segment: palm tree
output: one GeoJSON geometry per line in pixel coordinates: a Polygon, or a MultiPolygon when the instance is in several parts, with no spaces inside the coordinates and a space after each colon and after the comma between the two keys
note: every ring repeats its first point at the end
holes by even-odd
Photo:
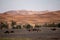
{"type": "Polygon", "coordinates": [[[8,29],[8,23],[6,22],[1,22],[0,24],[0,28],[3,29],[4,28],[8,29]]]}
{"type": "Polygon", "coordinates": [[[27,29],[31,29],[33,27],[29,24],[26,24],[22,26],[27,29]]]}
{"type": "Polygon", "coordinates": [[[40,28],[41,26],[42,25],[36,24],[35,23],[35,28],[40,28]]]}
{"type": "Polygon", "coordinates": [[[12,29],[15,29],[16,23],[16,22],[12,20],[11,23],[12,29]]]}
{"type": "Polygon", "coordinates": [[[60,27],[60,23],[58,23],[57,26],[60,27]]]}
{"type": "Polygon", "coordinates": [[[16,28],[17,29],[21,29],[21,25],[17,25],[16,28]]]}
{"type": "Polygon", "coordinates": [[[54,23],[46,25],[49,27],[56,27],[56,24],[54,23]]]}

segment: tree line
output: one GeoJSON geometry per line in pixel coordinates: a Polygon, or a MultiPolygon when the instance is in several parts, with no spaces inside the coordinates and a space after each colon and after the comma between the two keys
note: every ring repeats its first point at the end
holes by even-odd
{"type": "MultiPolygon", "coordinates": [[[[46,23],[42,25],[38,24],[35,24],[34,28],[46,27],[60,27],[60,23],[54,24],[56,23],[52,23],[50,24],[46,23]]],[[[14,21],[11,21],[11,25],[12,29],[22,29],[21,24],[15,25],[18,24],[14,21]]],[[[7,29],[8,29],[9,25],[7,22],[0,22],[0,29],[4,29],[2,28],[7,29]]],[[[22,28],[29,29],[33,28],[34,27],[30,24],[26,24],[22,26],[24,27],[22,28]]]]}

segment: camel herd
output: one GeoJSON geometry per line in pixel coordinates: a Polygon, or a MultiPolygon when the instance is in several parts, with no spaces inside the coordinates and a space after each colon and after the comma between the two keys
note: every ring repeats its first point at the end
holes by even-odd
{"type": "MultiPolygon", "coordinates": [[[[38,32],[42,31],[39,29],[33,28],[35,29],[27,29],[28,32],[33,32],[31,31],[35,32],[34,31],[38,32]]],[[[8,33],[14,33],[16,31],[11,30],[13,31],[9,31],[7,29],[4,33],[10,34],[8,33]]],[[[52,28],[49,30],[55,31],[56,29],[57,28],[52,28]]]]}

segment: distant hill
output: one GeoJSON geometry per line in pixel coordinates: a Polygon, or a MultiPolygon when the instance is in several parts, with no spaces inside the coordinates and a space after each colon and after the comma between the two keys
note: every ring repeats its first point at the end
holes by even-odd
{"type": "Polygon", "coordinates": [[[56,23],[60,22],[60,10],[56,11],[30,11],[22,10],[18,10],[14,11],[16,10],[10,10],[12,11],[8,11],[0,14],[0,23],[1,21],[5,22],[3,21],[11,22],[11,20],[16,21],[18,23],[24,24],[28,23],[32,24],[36,24],[49,23],[55,22],[56,23]]]}

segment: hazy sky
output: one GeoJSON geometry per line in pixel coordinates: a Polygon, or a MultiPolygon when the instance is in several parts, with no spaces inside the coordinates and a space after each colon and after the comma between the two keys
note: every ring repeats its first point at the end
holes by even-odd
{"type": "Polygon", "coordinates": [[[0,12],[2,12],[10,10],[60,10],[60,0],[0,0],[0,12]]]}

